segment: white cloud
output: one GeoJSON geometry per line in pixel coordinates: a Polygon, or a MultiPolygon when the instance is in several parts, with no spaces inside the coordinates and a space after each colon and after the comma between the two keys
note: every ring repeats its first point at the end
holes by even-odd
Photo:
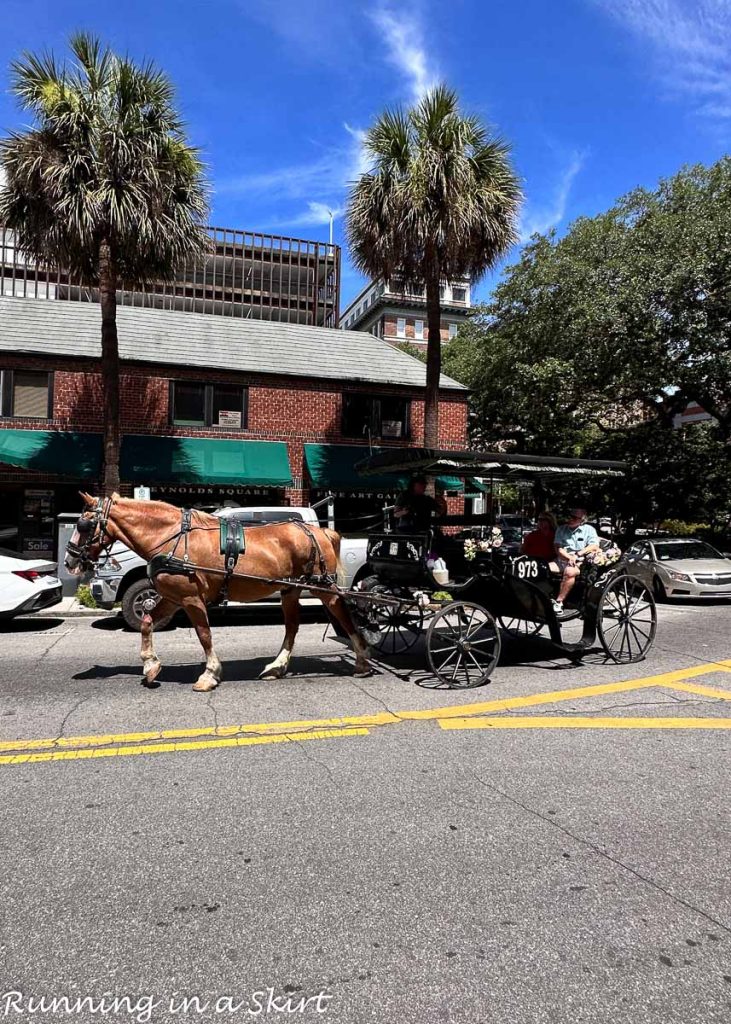
{"type": "Polygon", "coordinates": [[[300,213],[286,219],[286,224],[293,226],[313,226],[328,225],[330,221],[330,215],[335,220],[341,216],[343,209],[339,206],[329,206],[328,204],[316,201],[310,201],[307,205],[306,209],[300,213]]]}
{"type": "Polygon", "coordinates": [[[255,199],[260,207],[266,199],[276,213],[272,218],[262,217],[268,228],[328,225],[331,210],[336,220],[344,213],[346,191],[350,184],[368,169],[368,158],[364,148],[365,130],[343,123],[345,135],[337,145],[310,161],[241,176],[219,182],[216,189],[219,193],[255,199]],[[286,209],[294,209],[291,214],[285,213],[286,209]]]}
{"type": "Polygon", "coordinates": [[[673,92],[688,95],[693,99],[697,113],[716,119],[731,119],[731,0],[591,0],[643,41],[649,41],[654,48],[658,71],[666,87],[673,92]]]}
{"type": "Polygon", "coordinates": [[[378,29],[386,46],[388,60],[399,72],[405,80],[411,94],[411,98],[418,101],[435,83],[434,69],[430,68],[430,63],[424,43],[422,26],[419,18],[415,12],[408,13],[402,10],[397,13],[384,4],[381,4],[368,14],[378,29]]]}
{"type": "Polygon", "coordinates": [[[568,164],[562,173],[558,184],[549,202],[541,207],[531,203],[525,208],[521,217],[519,232],[521,241],[527,241],[534,233],[542,234],[555,227],[564,219],[573,182],[584,166],[586,158],[586,152],[575,151],[571,156],[568,164]]]}

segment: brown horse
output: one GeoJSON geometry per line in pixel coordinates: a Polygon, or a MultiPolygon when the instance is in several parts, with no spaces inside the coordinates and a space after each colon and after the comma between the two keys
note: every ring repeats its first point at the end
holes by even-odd
{"type": "MultiPolygon", "coordinates": [[[[180,509],[163,502],[132,500],[115,495],[105,500],[82,493],[85,508],[66,550],[65,565],[68,571],[77,575],[115,541],[120,541],[148,561],[156,555],[173,553],[179,558],[186,554],[190,564],[220,570],[217,575],[195,570],[183,575],[160,572],[153,581],[161,600],[143,616],[141,652],[145,684],[153,686],[162,666],[154,650],[152,636],[156,621],[182,607],[196,631],[206,657],[205,669],[192,688],[197,691],[210,691],[219,684],[223,668],[213,648],[207,608],[222,598],[224,590],[224,556],[220,552],[220,519],[193,509],[188,524],[183,524],[180,509]]],[[[328,575],[335,575],[341,537],[334,531],[317,527],[302,527],[291,521],[246,529],[246,548],[234,571],[261,578],[261,582],[233,576],[227,582],[227,597],[236,602],[253,602],[280,593],[285,623],[285,638],[277,656],[264,670],[259,678],[280,678],[287,672],[299,623],[300,588],[267,581],[296,579],[313,573],[313,564],[328,575]]],[[[355,675],[369,673],[368,648],[361,637],[337,588],[325,579],[324,590],[316,595],[349,637],[356,656],[355,675]]]]}

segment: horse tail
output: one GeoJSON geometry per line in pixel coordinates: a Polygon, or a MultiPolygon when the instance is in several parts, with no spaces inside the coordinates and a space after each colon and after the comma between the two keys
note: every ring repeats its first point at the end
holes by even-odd
{"type": "Polygon", "coordinates": [[[330,542],[333,548],[336,557],[338,570],[341,570],[340,553],[341,537],[339,533],[333,529],[322,527],[322,531],[330,542]]]}

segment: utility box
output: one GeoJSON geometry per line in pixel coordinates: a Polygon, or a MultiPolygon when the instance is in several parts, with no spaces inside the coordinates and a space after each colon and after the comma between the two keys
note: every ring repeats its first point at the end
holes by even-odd
{"type": "Polygon", "coordinates": [[[68,573],[64,565],[64,560],[67,544],[74,532],[76,523],[79,517],[79,513],[62,513],[57,516],[58,526],[58,536],[56,557],[58,564],[58,570],[57,574],[62,583],[63,597],[74,596],[82,578],[68,573]]]}

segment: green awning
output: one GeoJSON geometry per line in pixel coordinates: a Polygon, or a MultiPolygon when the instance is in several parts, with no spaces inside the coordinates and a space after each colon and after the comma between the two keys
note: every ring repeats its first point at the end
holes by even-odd
{"type": "Polygon", "coordinates": [[[277,487],[290,486],[292,479],[286,443],[282,442],[163,436],[125,435],[122,444],[120,472],[122,480],[137,483],[188,483],[218,485],[243,485],[277,487]]]}
{"type": "MultiPolygon", "coordinates": [[[[345,489],[365,491],[391,491],[403,489],[408,485],[410,473],[387,473],[362,477],[354,469],[355,464],[370,454],[375,454],[391,450],[386,448],[373,448],[357,445],[323,444],[308,443],[304,445],[306,463],[313,488],[323,490],[334,490],[345,489]]],[[[437,478],[437,483],[446,491],[463,491],[464,483],[460,478],[443,476],[437,478]]]]}
{"type": "Polygon", "coordinates": [[[0,429],[0,463],[21,468],[79,479],[98,478],[101,470],[102,448],[101,434],[46,430],[0,429]]]}

